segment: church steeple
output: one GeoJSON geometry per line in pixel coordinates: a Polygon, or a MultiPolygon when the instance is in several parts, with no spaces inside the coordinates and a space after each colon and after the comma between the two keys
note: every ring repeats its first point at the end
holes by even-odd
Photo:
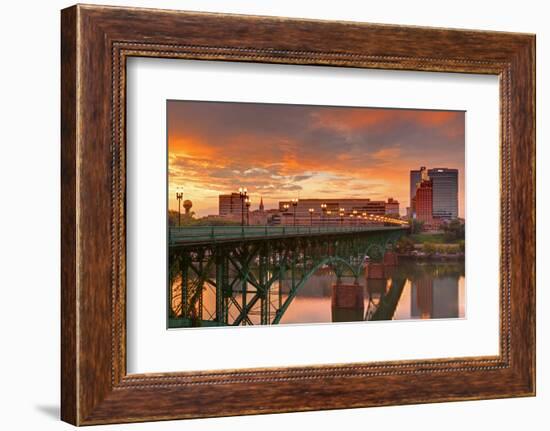
{"type": "Polygon", "coordinates": [[[264,210],[263,198],[262,196],[260,202],[259,207],[259,211],[263,212],[264,210]]]}

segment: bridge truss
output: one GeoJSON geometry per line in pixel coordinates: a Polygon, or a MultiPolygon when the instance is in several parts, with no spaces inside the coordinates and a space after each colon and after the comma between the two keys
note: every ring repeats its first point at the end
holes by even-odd
{"type": "MultiPolygon", "coordinates": [[[[342,277],[352,277],[356,282],[363,273],[365,258],[381,260],[386,250],[391,249],[404,233],[404,229],[394,228],[383,231],[344,233],[335,233],[323,235],[239,240],[174,245],[169,247],[169,266],[168,301],[169,327],[215,326],[260,324],[266,325],[279,323],[300,290],[315,273],[321,269],[333,270],[338,284],[342,277]]],[[[380,310],[389,308],[369,303],[366,319],[380,318],[380,310]]],[[[396,281],[402,287],[405,281],[396,281]]]]}

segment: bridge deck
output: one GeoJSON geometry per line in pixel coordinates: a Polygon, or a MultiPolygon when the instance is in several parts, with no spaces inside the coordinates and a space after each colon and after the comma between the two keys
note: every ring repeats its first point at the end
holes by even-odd
{"type": "Polygon", "coordinates": [[[400,230],[406,227],[382,226],[314,226],[247,226],[243,227],[239,226],[190,226],[186,227],[169,227],[169,246],[173,246],[237,241],[244,240],[255,240],[271,238],[285,238],[307,236],[318,236],[338,234],[348,234],[400,230]]]}

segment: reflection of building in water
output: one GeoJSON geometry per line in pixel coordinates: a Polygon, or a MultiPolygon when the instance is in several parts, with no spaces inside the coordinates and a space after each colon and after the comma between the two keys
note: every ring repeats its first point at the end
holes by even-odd
{"type": "Polygon", "coordinates": [[[459,292],[458,279],[451,277],[446,277],[437,279],[421,279],[413,282],[411,289],[411,317],[424,319],[433,318],[455,318],[459,316],[459,292]]]}
{"type": "Polygon", "coordinates": [[[412,286],[411,309],[411,317],[416,318],[426,319],[431,318],[433,306],[433,279],[425,278],[413,282],[412,286]]]}
{"type": "Polygon", "coordinates": [[[433,299],[434,304],[432,318],[455,318],[459,316],[459,287],[457,278],[449,277],[442,277],[444,278],[435,279],[433,283],[434,286],[433,299]]]}

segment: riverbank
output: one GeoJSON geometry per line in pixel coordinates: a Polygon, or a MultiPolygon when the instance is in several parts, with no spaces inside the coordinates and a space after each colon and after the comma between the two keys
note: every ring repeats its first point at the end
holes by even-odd
{"type": "Polygon", "coordinates": [[[456,244],[460,244],[463,239],[449,240],[446,236],[444,232],[424,232],[420,233],[412,234],[408,237],[416,244],[422,245],[426,243],[439,244],[451,245],[456,244]]]}
{"type": "Polygon", "coordinates": [[[398,253],[397,255],[399,259],[417,260],[440,261],[463,261],[465,257],[465,253],[440,253],[428,254],[424,252],[420,251],[414,251],[410,253],[398,253]]]}
{"type": "Polygon", "coordinates": [[[453,260],[464,260],[465,254],[465,244],[463,239],[459,239],[449,240],[448,236],[443,232],[421,232],[403,238],[398,242],[397,247],[398,256],[403,258],[440,261],[453,260]]]}

